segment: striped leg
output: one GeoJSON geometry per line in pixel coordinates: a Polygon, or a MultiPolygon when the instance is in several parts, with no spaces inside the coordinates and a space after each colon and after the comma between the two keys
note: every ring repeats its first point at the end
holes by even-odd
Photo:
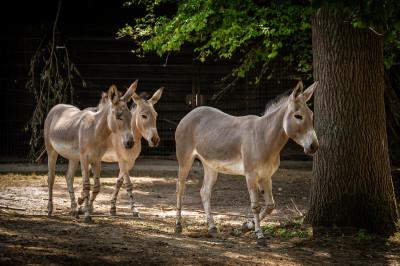
{"type": "Polygon", "coordinates": [[[93,204],[97,196],[100,191],[101,184],[100,183],[100,178],[101,166],[101,162],[92,164],[93,170],[94,175],[93,176],[94,180],[93,191],[92,191],[89,203],[89,210],[91,214],[93,211],[93,204]]]}
{"type": "Polygon", "coordinates": [[[123,175],[120,170],[115,186],[113,194],[111,199],[111,203],[110,214],[114,216],[115,214],[116,216],[116,203],[118,194],[121,187],[123,183],[123,175]]]}
{"type": "Polygon", "coordinates": [[[132,191],[133,189],[133,185],[131,181],[129,176],[129,172],[124,175],[125,184],[127,193],[129,198],[130,204],[131,209],[133,217],[139,217],[139,212],[135,206],[135,205],[134,199],[132,191]]]}
{"type": "Polygon", "coordinates": [[[246,175],[246,181],[250,197],[251,204],[251,208],[254,216],[254,226],[255,232],[254,230],[257,239],[257,243],[262,246],[266,245],[265,244],[265,239],[260,226],[260,216],[259,218],[260,211],[259,198],[257,182],[257,175],[253,173],[251,173],[246,175]]]}
{"type": "MultiPolygon", "coordinates": [[[[273,198],[272,189],[272,182],[271,177],[265,177],[259,181],[260,183],[259,185],[260,191],[263,196],[265,203],[265,208],[261,211],[260,216],[260,223],[266,216],[267,215],[272,213],[272,212],[275,208],[275,203],[273,198]]],[[[243,224],[242,229],[244,231],[248,231],[254,229],[254,219],[252,219],[252,220],[248,222],[243,224]]]]}
{"type": "Polygon", "coordinates": [[[89,162],[83,157],[85,156],[81,156],[81,160],[82,180],[82,187],[81,200],[83,201],[84,207],[84,219],[85,223],[91,223],[92,221],[90,213],[89,201],[90,191],[89,167],[89,162]]]}

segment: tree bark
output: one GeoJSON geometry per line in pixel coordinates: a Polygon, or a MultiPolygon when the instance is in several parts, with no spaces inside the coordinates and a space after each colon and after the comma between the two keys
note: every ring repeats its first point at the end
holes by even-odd
{"type": "Polygon", "coordinates": [[[314,158],[313,173],[310,200],[310,209],[305,220],[315,227],[336,225],[363,228],[382,235],[390,235],[396,230],[397,210],[390,170],[385,119],[384,92],[383,38],[367,29],[355,29],[339,10],[323,8],[317,11],[313,18],[312,32],[314,79],[320,83],[315,93],[314,109],[315,113],[315,129],[320,142],[320,148],[314,158]]]}

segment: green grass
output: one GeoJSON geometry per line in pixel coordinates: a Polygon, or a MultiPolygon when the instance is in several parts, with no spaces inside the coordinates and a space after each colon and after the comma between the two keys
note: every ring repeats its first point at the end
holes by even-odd
{"type": "Polygon", "coordinates": [[[368,243],[372,241],[373,240],[373,236],[370,234],[365,230],[363,229],[361,229],[357,232],[356,237],[357,241],[363,243],[368,243]]]}
{"type": "Polygon", "coordinates": [[[289,239],[290,238],[310,238],[312,235],[312,231],[311,227],[305,226],[303,224],[303,219],[301,218],[302,219],[298,219],[278,224],[280,225],[266,225],[262,227],[263,232],[268,236],[279,238],[289,239]]]}

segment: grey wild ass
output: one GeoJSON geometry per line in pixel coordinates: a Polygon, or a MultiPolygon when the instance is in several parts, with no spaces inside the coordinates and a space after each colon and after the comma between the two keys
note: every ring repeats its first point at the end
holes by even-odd
{"type": "Polygon", "coordinates": [[[108,99],[106,104],[105,104],[95,112],[88,110],[80,110],[74,106],[63,104],[58,104],[51,109],[45,121],[44,130],[44,137],[46,149],[48,156],[48,185],[49,189],[48,210],[48,215],[51,215],[53,210],[52,193],[55,175],[55,167],[58,154],[70,161],[69,162],[66,178],[71,199],[71,206],[73,214],[77,215],[78,211],[73,188],[74,173],[80,161],[81,165],[83,186],[82,187],[82,198],[85,204],[85,222],[91,222],[91,218],[90,213],[93,208],[93,203],[100,189],[100,183],[101,159],[107,149],[107,140],[112,132],[122,137],[118,140],[125,149],[131,149],[134,143],[131,127],[131,115],[126,102],[130,100],[133,88],[128,89],[124,96],[120,97],[116,87],[113,84],[108,91],[108,99]],[[89,164],[93,168],[94,184],[92,194],[90,195],[89,164]]]}
{"type": "Polygon", "coordinates": [[[128,150],[124,148],[120,141],[120,136],[116,133],[112,133],[107,140],[107,150],[103,156],[101,161],[108,162],[118,162],[119,168],[119,174],[115,185],[115,189],[111,201],[111,207],[110,211],[111,215],[116,215],[116,202],[119,191],[124,181],[130,202],[130,206],[134,217],[138,217],[139,213],[134,204],[134,200],[132,192],[133,186],[130,180],[129,171],[134,167],[136,159],[137,159],[141,151],[141,140],[142,138],[146,139],[150,147],[157,147],[160,140],[156,125],[157,113],[154,108],[154,105],[158,102],[162,95],[164,88],[159,88],[149,100],[143,99],[134,92],[132,94],[135,105],[131,110],[131,127],[133,131],[134,143],[133,148],[128,150]]]}
{"type": "Polygon", "coordinates": [[[272,184],[271,177],[279,167],[280,161],[280,152],[290,138],[303,147],[306,154],[312,154],[316,152],[319,146],[318,140],[313,127],[313,114],[306,104],[311,97],[316,87],[316,82],[302,93],[303,84],[299,82],[291,94],[278,100],[266,108],[264,115],[260,117],[254,115],[235,117],[211,107],[200,107],[193,110],[182,119],[177,127],[175,135],[176,145],[176,153],[179,166],[177,185],[177,195],[176,232],[182,233],[181,210],[186,178],[192,165],[194,158],[198,158],[202,162],[204,170],[204,178],[202,187],[200,192],[203,205],[206,214],[209,234],[215,236],[217,231],[210,208],[211,191],[217,179],[218,173],[241,175],[245,176],[251,203],[251,207],[254,218],[250,222],[243,224],[243,229],[254,229],[258,244],[265,245],[265,240],[260,225],[260,221],[275,208],[275,204],[272,193],[272,184]],[[258,190],[264,196],[265,207],[261,212],[258,190]]]}
{"type": "MultiPolygon", "coordinates": [[[[120,171],[117,180],[111,202],[111,207],[110,211],[111,215],[116,215],[116,202],[119,191],[124,181],[130,202],[130,206],[134,217],[139,217],[139,213],[135,205],[134,199],[132,194],[133,186],[130,180],[129,171],[134,167],[136,159],[137,159],[141,151],[141,140],[143,136],[148,142],[150,147],[154,147],[158,146],[160,140],[156,126],[157,113],[154,108],[154,105],[158,102],[162,95],[164,87],[157,90],[152,97],[148,100],[143,99],[135,93],[137,87],[138,79],[129,87],[129,93],[136,104],[131,108],[131,126],[134,138],[134,144],[132,149],[125,149],[119,140],[121,138],[120,133],[111,133],[107,140],[107,149],[102,158],[102,162],[118,162],[120,171]]],[[[108,100],[108,94],[103,92],[99,103],[97,107],[86,108],[85,110],[89,110],[96,111],[104,106],[108,100]]],[[[68,190],[73,192],[73,187],[69,187],[71,184],[67,182],[68,190]]],[[[78,203],[82,204],[83,200],[78,197],[78,203]]],[[[71,203],[74,202],[75,197],[71,195],[71,203]]]]}

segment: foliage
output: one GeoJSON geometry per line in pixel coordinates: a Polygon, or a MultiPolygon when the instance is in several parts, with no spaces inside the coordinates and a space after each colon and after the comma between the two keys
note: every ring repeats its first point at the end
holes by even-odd
{"type": "MultiPolygon", "coordinates": [[[[70,61],[68,51],[65,45],[62,41],[56,39],[56,27],[61,5],[60,0],[57,13],[50,38],[46,34],[39,45],[35,53],[31,59],[28,77],[25,87],[34,95],[35,109],[31,118],[25,128],[26,130],[31,132],[30,145],[31,149],[28,157],[33,160],[38,156],[43,146],[43,127],[45,118],[51,107],[59,103],[73,102],[74,87],[72,82],[75,77],[81,77],[79,72],[74,63],[70,61]]],[[[82,80],[83,86],[85,86],[85,82],[82,80]]]]}
{"type": "Polygon", "coordinates": [[[288,238],[295,238],[293,237],[302,238],[310,238],[312,235],[312,231],[311,227],[303,225],[303,218],[300,219],[291,221],[289,221],[285,222],[278,225],[272,225],[268,224],[262,227],[263,232],[268,236],[268,235],[274,237],[283,238],[287,239],[288,238]]]}
{"type": "Polygon", "coordinates": [[[234,76],[242,77],[255,66],[260,67],[260,74],[266,73],[271,63],[276,60],[281,51],[286,55],[281,58],[301,73],[309,73],[311,64],[311,42],[307,42],[311,35],[310,15],[312,11],[309,5],[300,3],[294,6],[291,1],[272,1],[267,5],[253,1],[246,1],[234,0],[230,1],[212,0],[199,0],[177,1],[176,6],[176,11],[173,16],[157,15],[156,8],[162,5],[165,1],[160,0],[156,2],[150,1],[130,1],[128,5],[145,5],[148,13],[142,18],[136,18],[134,26],[127,25],[118,32],[118,36],[130,36],[136,41],[138,45],[134,52],[140,55],[151,51],[155,52],[160,56],[180,50],[186,43],[191,44],[198,60],[204,62],[208,59],[213,58],[225,60],[235,57],[240,58],[240,64],[233,72],[234,76]]]}
{"type": "Polygon", "coordinates": [[[398,14],[398,9],[400,5],[397,0],[369,0],[359,1],[347,0],[312,0],[311,5],[315,8],[326,7],[338,9],[348,13],[352,16],[351,18],[352,24],[356,27],[367,27],[372,26],[377,27],[385,25],[395,19],[398,14]]]}
{"type": "Polygon", "coordinates": [[[326,7],[338,9],[348,14],[348,19],[355,28],[367,28],[376,34],[384,36],[385,44],[385,56],[384,61],[385,67],[388,71],[396,62],[400,62],[400,1],[394,0],[366,0],[362,1],[344,0],[312,0],[311,3],[313,8],[326,7]]]}
{"type": "Polygon", "coordinates": [[[267,73],[271,73],[271,67],[276,60],[282,60],[299,75],[304,74],[311,74],[312,57],[311,40],[311,15],[317,8],[324,7],[336,8],[348,14],[349,21],[356,27],[369,28],[378,34],[385,33],[385,67],[390,68],[394,63],[399,61],[400,35],[400,23],[399,19],[400,1],[394,0],[369,0],[363,1],[341,0],[317,0],[307,1],[293,0],[273,1],[255,0],[250,1],[232,0],[228,1],[216,0],[190,0],[182,1],[160,0],[129,0],[124,6],[144,6],[146,10],[146,16],[135,19],[134,25],[127,25],[118,32],[118,37],[131,36],[137,45],[133,51],[138,55],[142,56],[148,52],[155,52],[160,56],[181,50],[184,45],[188,44],[192,47],[197,59],[202,62],[213,59],[220,59],[240,58],[240,64],[233,71],[233,76],[242,77],[251,69],[257,68],[259,73],[258,79],[267,73]]]}
{"type": "Polygon", "coordinates": [[[363,243],[368,243],[372,241],[373,240],[373,236],[369,234],[366,230],[362,229],[361,229],[357,232],[356,237],[357,241],[363,243]]]}

